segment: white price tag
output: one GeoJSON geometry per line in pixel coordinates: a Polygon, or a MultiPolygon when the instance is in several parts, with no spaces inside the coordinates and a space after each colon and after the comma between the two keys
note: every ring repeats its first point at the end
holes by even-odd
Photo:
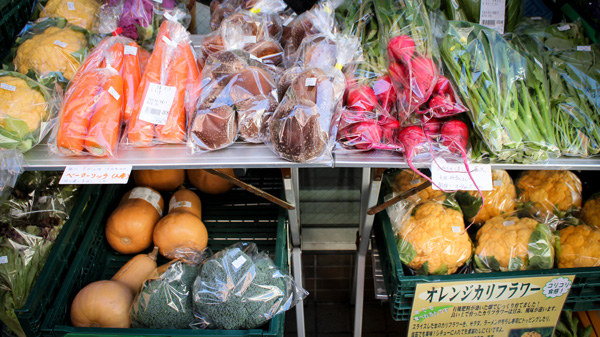
{"type": "Polygon", "coordinates": [[[108,90],[108,92],[114,99],[118,101],[120,97],[120,96],[115,89],[111,86],[108,90]]]}
{"type": "Polygon", "coordinates": [[[67,165],[64,171],[59,184],[126,184],[128,181],[132,167],[131,165],[67,165]]]}
{"type": "Polygon", "coordinates": [[[8,262],[8,257],[6,256],[1,256],[0,259],[0,264],[7,264],[8,262]]]}
{"type": "Polygon", "coordinates": [[[163,0],[152,0],[155,2],[161,4],[163,3],[163,0]]]}
{"type": "Polygon", "coordinates": [[[460,233],[461,231],[461,230],[460,226],[450,226],[452,227],[452,231],[455,233],[460,233]]]}
{"type": "Polygon", "coordinates": [[[257,41],[257,37],[255,36],[243,36],[243,42],[246,43],[256,43],[257,41]]]}
{"type": "Polygon", "coordinates": [[[306,78],[305,82],[305,86],[315,86],[317,82],[317,78],[306,78]]]}
{"type": "MultiPolygon", "coordinates": [[[[443,189],[446,190],[456,190],[473,191],[477,190],[473,182],[469,176],[463,163],[447,163],[444,159],[440,158],[431,164],[432,178],[433,182],[443,189]]],[[[491,166],[486,164],[473,164],[469,163],[469,167],[471,171],[471,175],[476,182],[480,190],[485,191],[489,191],[493,190],[491,166]]],[[[434,184],[432,187],[435,191],[439,189],[434,184]]]]}
{"type": "Polygon", "coordinates": [[[176,202],[176,200],[174,199],[172,199],[169,205],[169,211],[170,211],[174,208],[179,208],[183,207],[188,208],[192,208],[192,206],[191,202],[187,201],[182,201],[176,202]]]}
{"type": "Polygon", "coordinates": [[[412,180],[410,183],[410,185],[415,186],[413,185],[417,185],[421,183],[421,180],[419,179],[414,179],[416,180],[412,180]]]}
{"type": "Polygon", "coordinates": [[[13,93],[16,89],[16,87],[5,83],[0,83],[0,88],[5,89],[3,90],[13,91],[13,93]]]}
{"type": "Polygon", "coordinates": [[[591,46],[587,45],[589,46],[577,46],[577,51],[582,51],[591,52],[591,46]]]}
{"type": "Polygon", "coordinates": [[[542,20],[542,17],[536,16],[532,17],[529,18],[532,20],[537,21],[542,20]]]}
{"type": "Polygon", "coordinates": [[[504,221],[503,224],[505,227],[514,225],[515,223],[515,221],[511,220],[507,221],[504,221]]]}
{"type": "Polygon", "coordinates": [[[166,12],[165,11],[164,16],[165,18],[170,21],[176,22],[177,20],[170,14],[166,12]]]}
{"type": "Polygon", "coordinates": [[[162,209],[159,204],[161,197],[158,193],[154,191],[149,188],[143,187],[135,187],[131,192],[128,199],[141,199],[146,201],[152,205],[156,209],[158,213],[162,216],[162,209]]]}
{"type": "Polygon", "coordinates": [[[502,181],[498,180],[494,180],[493,182],[493,186],[496,187],[501,186],[503,185],[502,181]]]}
{"type": "Polygon", "coordinates": [[[246,261],[246,257],[245,259],[242,255],[232,262],[232,264],[236,269],[239,269],[246,261]]]}
{"type": "Polygon", "coordinates": [[[486,26],[495,30],[502,34],[504,33],[505,13],[505,0],[482,0],[480,10],[480,20],[479,24],[486,26]]]}
{"type": "Polygon", "coordinates": [[[137,55],[138,49],[137,47],[133,46],[132,46],[126,45],[128,46],[124,46],[124,55],[137,55]]]}
{"type": "Polygon", "coordinates": [[[571,29],[570,25],[566,24],[568,25],[565,25],[557,27],[558,30],[561,31],[566,31],[571,29]]]}
{"type": "Polygon", "coordinates": [[[166,86],[154,83],[150,83],[140,112],[140,119],[147,122],[158,125],[165,125],[176,93],[176,87],[166,86]]]}
{"type": "Polygon", "coordinates": [[[75,7],[73,2],[67,2],[67,4],[68,10],[73,11],[75,10],[75,7]]]}
{"type": "Polygon", "coordinates": [[[59,40],[55,40],[54,43],[54,44],[63,48],[66,48],[67,47],[67,43],[63,42],[59,40]]]}
{"type": "Polygon", "coordinates": [[[169,39],[168,37],[164,36],[163,35],[162,39],[166,44],[172,47],[177,47],[177,43],[169,39]]]}

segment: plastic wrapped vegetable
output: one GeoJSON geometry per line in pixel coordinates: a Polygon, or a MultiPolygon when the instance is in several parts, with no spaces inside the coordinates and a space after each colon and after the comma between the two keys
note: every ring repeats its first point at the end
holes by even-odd
{"type": "Polygon", "coordinates": [[[576,211],[582,206],[582,185],[580,179],[573,172],[566,170],[533,170],[526,171],[518,178],[517,185],[519,193],[519,201],[526,203],[530,202],[542,211],[553,212],[560,215],[566,213],[576,211]]]}
{"type": "Polygon", "coordinates": [[[168,266],[165,271],[156,278],[151,278],[145,281],[142,287],[133,302],[131,309],[131,314],[132,326],[135,328],[154,329],[183,329],[190,328],[190,324],[194,321],[192,286],[198,274],[199,269],[198,265],[186,263],[182,261],[176,261],[168,266]]]}
{"type": "Polygon", "coordinates": [[[482,191],[485,203],[480,211],[482,200],[478,192],[474,191],[460,191],[456,193],[456,198],[459,203],[467,221],[482,224],[492,218],[505,213],[510,213],[516,209],[517,199],[516,189],[511,177],[505,170],[500,170],[494,169],[492,172],[493,190],[489,191],[482,191]]]}
{"type": "Polygon", "coordinates": [[[516,32],[518,34],[528,36],[537,40],[546,48],[550,50],[560,50],[576,48],[577,46],[590,44],[585,35],[581,21],[571,23],[560,23],[552,25],[546,24],[541,24],[533,26],[530,25],[520,24],[516,32]]]}
{"type": "Polygon", "coordinates": [[[185,143],[188,119],[188,115],[191,114],[199,96],[200,82],[200,72],[192,48],[189,34],[183,26],[175,21],[168,20],[163,22],[159,31],[153,53],[146,65],[135,98],[134,107],[123,139],[125,143],[137,147],[145,147],[162,143],[185,143]]]}
{"type": "Polygon", "coordinates": [[[397,244],[401,261],[414,270],[418,274],[433,275],[452,274],[471,259],[473,246],[468,234],[465,229],[463,217],[459,207],[452,198],[448,198],[445,202],[429,201],[416,205],[408,217],[399,224],[400,229],[397,235],[397,244]]]}
{"type": "Polygon", "coordinates": [[[560,244],[557,248],[557,259],[559,268],[600,267],[600,229],[596,229],[585,225],[578,225],[576,226],[567,226],[559,231],[560,244]]]}
{"type": "MultiPolygon", "coordinates": [[[[426,182],[426,180],[410,169],[403,169],[395,174],[393,179],[392,186],[394,194],[399,194],[416,187],[426,182]]],[[[429,200],[442,200],[445,198],[438,198],[446,194],[440,190],[435,190],[430,186],[427,188],[408,198],[408,200],[415,202],[423,202],[429,200]]]]}
{"type": "Polygon", "coordinates": [[[238,243],[221,251],[205,261],[193,286],[194,306],[196,313],[195,327],[202,328],[227,329],[249,329],[256,328],[264,324],[274,316],[290,309],[299,301],[307,296],[307,292],[296,286],[292,278],[289,274],[275,266],[268,256],[264,253],[259,252],[254,243],[238,243]]]}
{"type": "Polygon", "coordinates": [[[51,128],[56,116],[57,106],[50,89],[26,76],[18,72],[0,71],[0,148],[7,149],[17,149],[24,152],[36,145],[44,138],[51,128]]]}
{"type": "Polygon", "coordinates": [[[47,19],[33,26],[21,36],[17,38],[15,56],[13,61],[15,70],[23,74],[29,75],[30,70],[40,79],[55,75],[70,80],[73,78],[86,54],[87,44],[86,36],[83,30],[77,27],[69,25],[65,19],[61,18],[47,19]]]}
{"type": "Polygon", "coordinates": [[[600,194],[596,193],[589,198],[585,203],[582,210],[581,219],[587,224],[600,230],[600,194]]]}
{"type": "Polygon", "coordinates": [[[80,27],[89,30],[94,26],[97,14],[100,8],[100,4],[95,0],[49,0],[44,7],[39,17],[59,17],[66,18],[69,23],[80,27]]]}
{"type": "Polygon", "coordinates": [[[278,34],[273,35],[278,41],[281,36],[282,24],[278,14],[283,13],[287,6],[285,2],[281,0],[214,0],[210,2],[211,17],[210,24],[213,31],[218,30],[224,21],[242,12],[247,11],[264,17],[268,22],[270,32],[278,31],[278,34]]]}
{"type": "Polygon", "coordinates": [[[0,150],[0,202],[6,199],[11,193],[20,175],[23,171],[23,156],[21,152],[16,150],[0,150]]]}
{"type": "Polygon", "coordinates": [[[446,16],[450,20],[461,20],[468,21],[479,24],[488,24],[498,29],[501,33],[514,31],[519,23],[520,23],[525,9],[525,2],[521,0],[506,0],[505,3],[504,17],[493,20],[481,20],[481,12],[484,10],[497,12],[498,9],[494,7],[486,8],[488,9],[482,8],[482,0],[457,0],[459,1],[446,0],[443,4],[446,16]]]}
{"type": "Polygon", "coordinates": [[[513,213],[490,218],[478,231],[476,237],[474,260],[477,272],[506,271],[541,269],[551,269],[554,264],[554,239],[550,227],[545,223],[530,217],[522,216],[518,213],[513,213]]]}

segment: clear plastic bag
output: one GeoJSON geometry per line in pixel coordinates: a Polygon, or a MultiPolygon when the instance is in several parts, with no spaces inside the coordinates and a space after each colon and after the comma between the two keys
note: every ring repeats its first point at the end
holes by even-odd
{"type": "Polygon", "coordinates": [[[12,190],[15,186],[17,180],[23,171],[23,157],[21,151],[11,150],[0,150],[0,202],[6,199],[12,192],[12,190]]]}
{"type": "Polygon", "coordinates": [[[504,214],[488,219],[478,231],[476,237],[474,262],[476,272],[509,271],[544,269],[551,269],[554,265],[554,238],[551,227],[556,228],[556,221],[553,217],[543,218],[536,217],[536,211],[526,208],[504,214]]]}
{"type": "MultiPolygon", "coordinates": [[[[387,185],[391,186],[390,193],[386,195],[386,199],[390,199],[413,188],[417,187],[426,182],[425,179],[410,169],[401,169],[403,170],[398,170],[391,173],[387,174],[385,180],[387,185]]],[[[439,200],[443,201],[445,198],[445,193],[440,190],[435,190],[430,186],[406,199],[412,202],[419,203],[430,200],[439,200]]]]}
{"type": "Polygon", "coordinates": [[[56,78],[64,82],[72,80],[87,52],[88,41],[87,40],[86,31],[78,27],[68,24],[64,18],[48,18],[32,26],[18,37],[13,48],[13,63],[11,69],[37,79],[42,83],[46,83],[46,79],[56,78]]]}
{"type": "Polygon", "coordinates": [[[39,17],[65,18],[69,23],[91,31],[94,26],[100,9],[100,3],[96,0],[49,0],[40,13],[39,17]]]}
{"type": "Polygon", "coordinates": [[[281,38],[282,26],[279,16],[287,7],[286,3],[281,0],[213,0],[210,5],[211,13],[210,27],[214,31],[218,30],[231,16],[241,15],[248,17],[247,13],[255,14],[254,18],[260,17],[266,21],[266,26],[268,31],[274,39],[278,40],[281,38]]]}
{"type": "Polygon", "coordinates": [[[575,225],[567,226],[559,230],[559,241],[556,248],[557,254],[557,262],[558,268],[569,268],[596,267],[600,267],[600,229],[581,224],[582,225],[575,225]]]}
{"type": "Polygon", "coordinates": [[[559,215],[561,217],[566,214],[578,211],[582,205],[582,185],[580,180],[575,173],[567,170],[532,170],[523,172],[517,181],[518,197],[520,202],[525,203],[531,203],[542,211],[559,215]]]}
{"type": "Polygon", "coordinates": [[[590,44],[585,34],[581,21],[576,21],[572,23],[545,24],[544,20],[540,22],[536,21],[532,22],[530,21],[521,23],[516,30],[516,34],[529,37],[537,40],[546,48],[550,50],[562,50],[576,48],[577,46],[590,44]]]}
{"type": "Polygon", "coordinates": [[[597,229],[600,229],[600,193],[596,193],[587,199],[581,211],[580,218],[587,224],[597,229]]]}
{"type": "Polygon", "coordinates": [[[0,149],[15,149],[25,152],[41,142],[41,141],[52,128],[56,120],[58,108],[58,98],[52,95],[57,88],[51,89],[18,72],[0,70],[0,149]]]}
{"type": "Polygon", "coordinates": [[[135,99],[134,107],[122,140],[123,144],[139,147],[146,147],[166,143],[172,144],[185,143],[188,121],[197,101],[200,89],[200,73],[191,43],[189,34],[183,26],[175,21],[168,20],[163,22],[159,31],[154,50],[145,67],[135,99]]]}
{"type": "Polygon", "coordinates": [[[259,252],[254,243],[237,243],[221,251],[205,261],[193,286],[194,306],[196,319],[193,327],[204,329],[251,329],[260,327],[276,315],[289,310],[308,295],[306,291],[295,284],[293,278],[286,272],[278,268],[264,252],[259,252]]]}
{"type": "MultiPolygon", "coordinates": [[[[443,4],[446,16],[449,20],[468,21],[479,24],[480,19],[482,0],[445,0],[443,4]]],[[[504,23],[503,29],[505,33],[514,31],[522,19],[523,14],[525,10],[525,1],[519,0],[505,0],[505,15],[502,19],[504,23]]]]}

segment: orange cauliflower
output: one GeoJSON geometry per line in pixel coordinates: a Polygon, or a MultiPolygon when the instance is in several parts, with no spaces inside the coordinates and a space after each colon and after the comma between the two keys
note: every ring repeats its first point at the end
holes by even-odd
{"type": "MultiPolygon", "coordinates": [[[[426,182],[426,180],[413,171],[409,169],[404,169],[395,176],[393,186],[393,190],[395,194],[399,194],[406,191],[416,187],[426,182]]],[[[421,202],[432,199],[437,199],[437,197],[443,196],[444,192],[437,190],[433,190],[431,186],[430,186],[425,189],[410,197],[406,199],[414,202],[421,202]]]]}
{"type": "Polygon", "coordinates": [[[457,209],[448,207],[448,201],[443,204],[435,201],[428,201],[416,206],[407,222],[401,225],[398,235],[397,243],[401,261],[421,274],[450,274],[455,272],[471,258],[472,252],[472,244],[468,234],[466,233],[462,213],[457,209]]]}
{"type": "Polygon", "coordinates": [[[560,243],[557,253],[558,267],[563,268],[594,267],[600,266],[600,229],[596,229],[585,225],[578,225],[576,226],[569,226],[564,228],[559,231],[560,243]]]}
{"type": "Polygon", "coordinates": [[[521,218],[511,215],[509,216],[497,216],[485,222],[476,234],[475,255],[474,260],[478,271],[486,272],[495,271],[509,271],[533,269],[548,269],[553,267],[554,261],[553,235],[548,226],[531,218],[521,218]]]}
{"type": "Polygon", "coordinates": [[[517,185],[520,192],[519,196],[519,200],[524,203],[533,202],[536,207],[546,211],[558,213],[569,212],[581,207],[582,201],[582,184],[578,177],[571,171],[557,170],[542,170],[540,171],[526,171],[519,179],[517,185]]]}
{"type": "Polygon", "coordinates": [[[582,212],[582,220],[587,224],[596,228],[600,229],[600,194],[596,194],[586,201],[583,207],[582,212]]]}
{"type": "Polygon", "coordinates": [[[458,192],[456,198],[459,202],[465,216],[469,222],[482,223],[496,216],[514,211],[516,206],[516,189],[510,176],[505,170],[492,170],[493,190],[489,191],[482,191],[485,203],[480,212],[481,198],[478,191],[458,192]]]}
{"type": "Polygon", "coordinates": [[[67,19],[68,22],[74,25],[90,30],[94,24],[96,16],[100,8],[100,4],[95,0],[49,0],[40,14],[40,17],[61,17],[67,19]]]}
{"type": "Polygon", "coordinates": [[[520,337],[541,337],[543,336],[539,333],[534,331],[528,331],[530,332],[526,332],[520,337]]]}

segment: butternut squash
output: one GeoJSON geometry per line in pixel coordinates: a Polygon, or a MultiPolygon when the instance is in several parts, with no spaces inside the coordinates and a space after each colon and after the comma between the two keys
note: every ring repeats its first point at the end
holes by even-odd
{"type": "Polygon", "coordinates": [[[137,186],[147,186],[162,192],[173,191],[183,184],[185,180],[185,170],[181,169],[166,169],[164,170],[136,170],[132,172],[132,174],[134,181],[137,186]]]}
{"type": "Polygon", "coordinates": [[[152,235],[154,227],[161,217],[164,206],[164,201],[161,195],[156,191],[150,188],[144,187],[136,187],[126,194],[127,198],[122,200],[118,207],[112,212],[107,221],[105,229],[107,240],[111,247],[121,254],[136,254],[148,248],[152,243],[152,235]]]}
{"type": "Polygon", "coordinates": [[[155,247],[151,253],[147,254],[138,254],[131,259],[122,267],[119,270],[112,278],[113,281],[119,282],[127,286],[131,290],[133,297],[137,294],[144,281],[150,277],[156,270],[157,266],[156,260],[158,252],[158,247],[155,247]]]}
{"type": "MultiPolygon", "coordinates": [[[[209,173],[204,170],[200,169],[188,169],[187,172],[188,178],[192,184],[194,186],[204,193],[211,194],[219,194],[226,193],[234,187],[234,184],[224,179],[209,173]]],[[[233,169],[216,169],[219,171],[235,177],[233,169]]]]}
{"type": "Polygon", "coordinates": [[[92,327],[115,328],[129,328],[131,323],[129,310],[133,300],[133,295],[127,286],[121,283],[110,280],[104,280],[91,283],[80,290],[73,300],[71,307],[71,321],[74,327],[92,327]]]}
{"type": "Polygon", "coordinates": [[[179,190],[174,193],[169,202],[169,213],[180,212],[187,212],[196,216],[201,220],[201,201],[195,192],[189,190],[182,186],[179,190]]]}
{"type": "Polygon", "coordinates": [[[177,212],[169,214],[161,219],[157,224],[154,230],[153,237],[155,245],[159,247],[160,254],[170,259],[184,258],[189,254],[193,254],[206,248],[208,243],[208,233],[203,223],[198,217],[186,212],[177,212]]]}

